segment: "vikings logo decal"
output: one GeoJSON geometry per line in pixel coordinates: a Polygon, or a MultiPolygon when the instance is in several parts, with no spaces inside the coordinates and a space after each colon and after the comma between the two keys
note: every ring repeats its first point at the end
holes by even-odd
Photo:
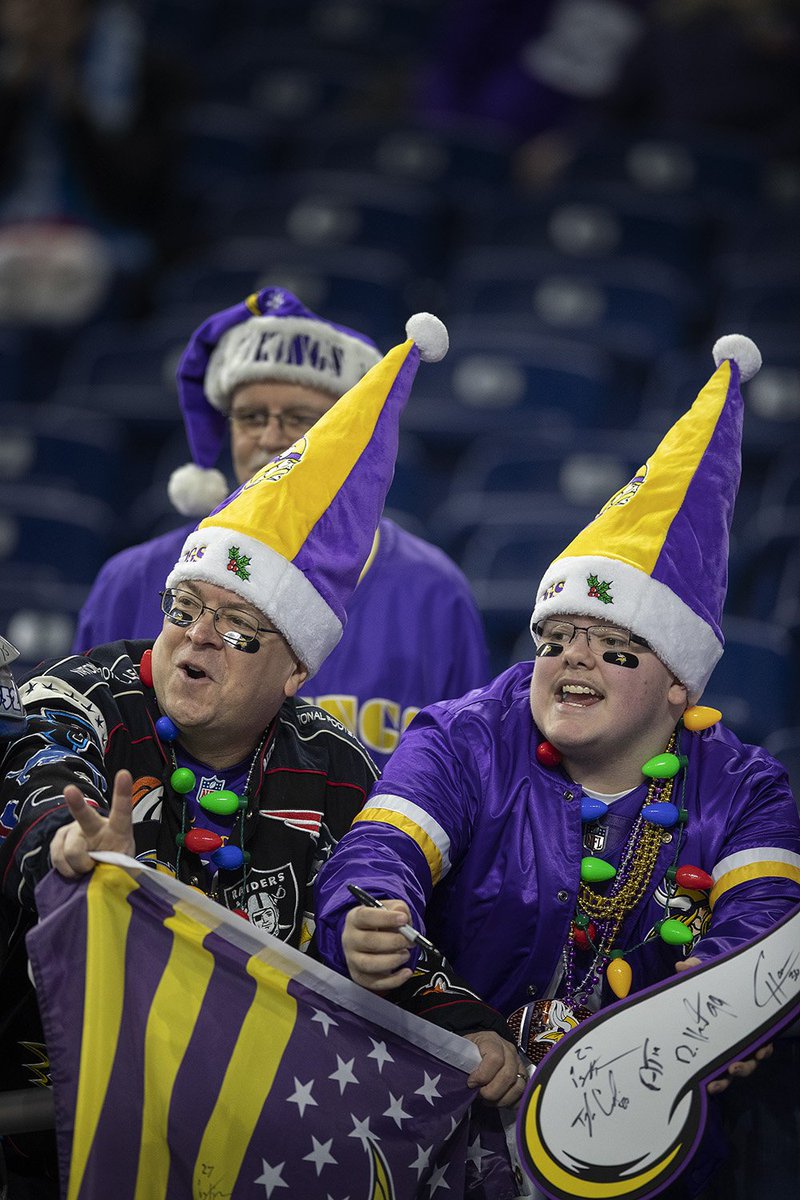
{"type": "Polygon", "coordinates": [[[648,469],[646,462],[625,486],[620,489],[603,505],[598,514],[600,516],[611,508],[625,506],[637,493],[646,480],[648,469]]]}
{"type": "Polygon", "coordinates": [[[308,446],[308,434],[300,438],[290,447],[276,456],[259,471],[248,482],[243,485],[243,491],[263,483],[276,483],[283,479],[303,458],[308,446]]]}
{"type": "MultiPolygon", "coordinates": [[[[654,899],[659,905],[668,909],[670,918],[680,921],[690,929],[695,942],[706,933],[710,924],[711,912],[708,902],[708,893],[692,890],[679,886],[675,889],[667,890],[666,881],[662,880],[654,894],[654,899]]],[[[657,929],[653,926],[646,934],[645,940],[649,940],[657,935],[657,929]]],[[[684,949],[684,954],[690,954],[693,943],[689,943],[684,949]]]]}

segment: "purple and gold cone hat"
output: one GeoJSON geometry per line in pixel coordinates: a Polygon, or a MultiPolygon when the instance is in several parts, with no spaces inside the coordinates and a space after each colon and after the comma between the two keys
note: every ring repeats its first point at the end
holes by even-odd
{"type": "Polygon", "coordinates": [[[631,481],[611,497],[596,516],[546,570],[538,589],[531,625],[551,615],[573,613],[628,628],[648,642],[659,657],[687,688],[690,705],[697,702],[724,648],[720,624],[727,586],[729,537],[734,504],[740,481],[743,408],[740,384],[758,372],[762,358],[753,341],[741,335],[729,335],[716,342],[713,352],[717,369],[689,410],[679,419],[631,481]]]}
{"type": "Polygon", "coordinates": [[[236,490],[187,537],[178,562],[165,581],[168,589],[187,579],[202,580],[230,590],[255,605],[283,634],[312,676],[341,637],[346,620],[346,608],[370,552],[394,470],[401,415],[420,361],[439,361],[448,350],[447,330],[438,318],[422,312],[410,318],[406,326],[408,340],[385,354],[309,431],[236,490]]]}

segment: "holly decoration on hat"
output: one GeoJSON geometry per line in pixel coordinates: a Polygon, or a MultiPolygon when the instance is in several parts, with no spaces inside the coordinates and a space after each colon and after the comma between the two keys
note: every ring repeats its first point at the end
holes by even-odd
{"type": "Polygon", "coordinates": [[[242,580],[248,580],[250,577],[250,571],[248,570],[251,560],[250,556],[241,554],[237,546],[231,546],[228,551],[229,559],[226,569],[235,574],[242,580]]]}
{"type": "Polygon", "coordinates": [[[589,597],[598,599],[605,604],[613,604],[613,598],[610,593],[610,589],[612,581],[600,581],[597,575],[592,574],[587,578],[588,592],[589,597]]]}

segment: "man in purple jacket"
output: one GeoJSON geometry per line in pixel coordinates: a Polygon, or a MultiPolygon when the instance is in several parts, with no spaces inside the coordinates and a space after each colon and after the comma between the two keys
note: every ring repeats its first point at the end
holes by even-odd
{"type": "MultiPolygon", "coordinates": [[[[417,716],[360,814],[319,877],[317,889],[318,939],[325,960],[369,989],[382,992],[426,982],[394,926],[408,920],[426,933],[468,984],[508,1018],[531,1058],[538,1059],[558,1036],[603,1003],[732,949],[766,930],[800,902],[800,820],[784,769],[762,749],[741,743],[699,699],[723,647],[719,625],[725,593],[729,526],[738,483],[742,412],[739,380],[756,372],[761,358],[750,339],[733,336],[714,346],[718,371],[646,464],[548,568],[538,588],[532,620],[536,662],[516,665],[488,685],[460,699],[434,705],[417,716]],[[385,911],[355,905],[347,885],[356,884],[385,902],[385,911]]],[[[734,1065],[733,1074],[748,1074],[755,1062],[734,1065]]]]}
{"type": "MultiPolygon", "coordinates": [[[[230,423],[233,468],[240,484],[302,436],[381,356],[374,344],[362,334],[319,318],[288,291],[267,288],[259,311],[239,305],[210,317],[192,336],[177,371],[179,396],[194,462],[178,469],[170,480],[169,493],[176,508],[186,514],[206,515],[228,492],[226,480],[215,467],[230,423]]],[[[422,706],[464,693],[489,677],[488,654],[481,619],[465,576],[441,550],[383,518],[371,554],[350,604],[345,635],[302,696],[324,707],[356,734],[380,767],[387,761],[406,725],[422,706]]],[[[113,556],[100,571],[81,614],[72,649],[78,653],[119,638],[155,637],[163,623],[158,593],[194,522],[113,556]]]]}

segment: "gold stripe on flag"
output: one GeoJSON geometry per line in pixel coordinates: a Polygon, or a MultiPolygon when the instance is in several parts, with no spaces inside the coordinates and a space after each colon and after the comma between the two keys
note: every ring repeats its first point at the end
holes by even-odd
{"type": "Polygon", "coordinates": [[[86,891],[86,967],[78,1090],[75,1111],[74,1135],[67,1195],[67,1200],[77,1200],[104,1103],[117,1048],[124,1000],[126,941],[132,913],[127,897],[138,885],[134,879],[113,867],[99,864],[94,870],[86,891]]]}
{"type": "MultiPolygon", "coordinates": [[[[193,1172],[193,1179],[202,1181],[209,1167],[213,1167],[222,1195],[232,1191],[240,1170],[243,1159],[295,1025],[297,1004],[288,992],[289,977],[260,959],[261,955],[253,955],[247,961],[246,970],[256,981],[256,992],[233,1049],[214,1109],[205,1129],[193,1172]]],[[[203,1200],[200,1194],[193,1185],[193,1200],[203,1200]]]]}
{"type": "Polygon", "coordinates": [[[202,944],[209,930],[178,910],[162,924],[174,934],[169,958],[150,1007],[144,1039],[144,1101],[135,1200],[151,1200],[166,1196],[171,1158],[167,1139],[170,1105],[176,1077],[194,1029],[214,967],[214,957],[202,944]]]}

